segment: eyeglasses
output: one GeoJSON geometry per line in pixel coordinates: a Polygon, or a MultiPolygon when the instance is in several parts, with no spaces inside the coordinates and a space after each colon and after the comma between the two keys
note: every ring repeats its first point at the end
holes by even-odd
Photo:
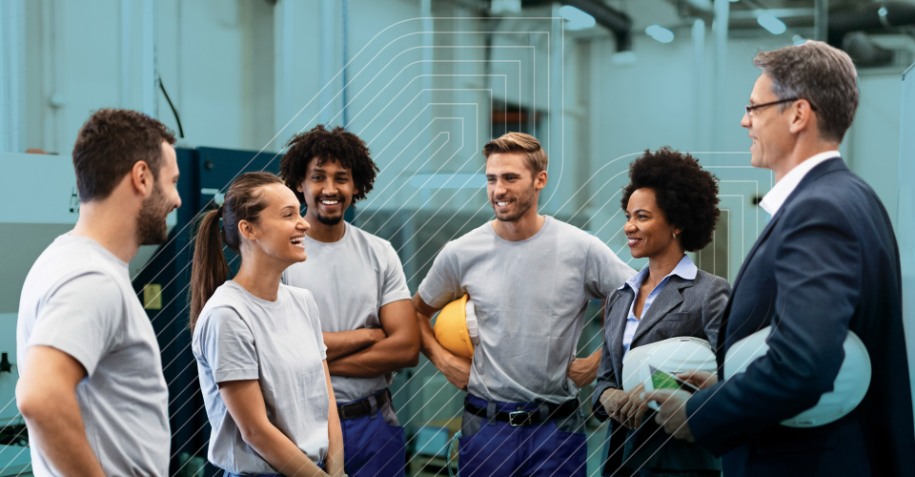
{"type": "Polygon", "coordinates": [[[752,115],[753,111],[762,108],[775,105],[780,104],[796,101],[801,98],[796,97],[788,98],[765,103],[758,104],[752,105],[745,105],[746,115],[752,115]]]}

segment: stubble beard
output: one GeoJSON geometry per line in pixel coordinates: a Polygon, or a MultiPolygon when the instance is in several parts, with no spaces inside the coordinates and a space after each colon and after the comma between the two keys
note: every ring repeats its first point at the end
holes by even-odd
{"type": "Polygon", "coordinates": [[[167,230],[166,217],[169,211],[163,194],[156,187],[155,192],[149,197],[143,201],[140,212],[137,218],[137,237],[139,245],[158,245],[166,242],[167,238],[167,230]]]}

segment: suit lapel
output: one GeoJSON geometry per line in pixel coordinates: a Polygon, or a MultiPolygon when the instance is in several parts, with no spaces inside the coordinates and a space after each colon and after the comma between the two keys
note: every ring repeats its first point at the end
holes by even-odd
{"type": "Polygon", "coordinates": [[[643,313],[641,320],[633,338],[633,345],[636,345],[639,339],[646,334],[672,310],[681,304],[683,300],[682,294],[682,290],[693,285],[692,281],[683,279],[675,275],[670,277],[668,282],[661,291],[652,304],[647,313],[643,313]]]}
{"type": "MultiPolygon", "coordinates": [[[[741,279],[759,248],[768,238],[776,224],[790,204],[801,194],[805,186],[826,174],[832,172],[847,171],[845,164],[840,160],[833,160],[829,159],[816,166],[808,172],[788,197],[766,226],[743,261],[737,276],[733,283],[731,294],[732,298],[736,295],[741,279]]],[[[724,343],[733,300],[729,300],[723,314],[719,331],[718,349],[719,359],[723,357],[724,351],[723,347],[724,343]]]]}
{"type": "MultiPolygon", "coordinates": [[[[618,336],[622,337],[628,315],[628,311],[632,303],[634,295],[627,285],[623,293],[615,294],[615,298],[613,302],[608,304],[608,311],[612,311],[608,316],[617,316],[610,324],[611,336],[618,336]],[[617,310],[623,310],[622,314],[617,310]],[[621,315],[622,319],[617,318],[621,315]],[[615,315],[612,312],[616,311],[615,315]]],[[[621,342],[615,345],[620,345],[621,342]]]]}
{"type": "Polygon", "coordinates": [[[776,224],[790,203],[798,196],[800,191],[809,183],[816,180],[823,175],[830,172],[848,170],[842,161],[826,160],[809,171],[788,197],[776,213],[771,219],[758,237],[747,256],[745,257],[737,276],[733,283],[732,295],[737,288],[742,277],[747,267],[761,244],[765,242],[776,224]]]}
{"type": "Polygon", "coordinates": [[[627,284],[624,289],[619,293],[615,293],[612,298],[607,304],[607,316],[610,321],[608,324],[610,331],[609,336],[616,342],[612,343],[608,343],[608,348],[612,350],[619,350],[618,354],[613,352],[612,361],[615,375],[618,377],[618,386],[622,386],[622,343],[625,327],[628,317],[628,310],[630,309],[634,296],[632,291],[627,284]]]}

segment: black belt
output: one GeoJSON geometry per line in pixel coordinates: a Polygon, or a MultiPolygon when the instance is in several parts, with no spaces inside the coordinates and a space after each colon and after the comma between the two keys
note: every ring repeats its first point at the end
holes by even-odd
{"type": "Polygon", "coordinates": [[[564,418],[571,416],[578,412],[579,404],[577,399],[573,399],[560,404],[545,403],[530,403],[533,405],[537,405],[539,409],[527,410],[521,409],[513,411],[497,411],[490,415],[485,408],[478,407],[465,399],[464,407],[468,413],[481,417],[487,417],[495,420],[509,423],[513,427],[525,426],[539,424],[550,420],[564,418]],[[545,405],[547,411],[542,413],[541,405],[545,405]]]}
{"type": "Polygon", "coordinates": [[[337,404],[338,415],[340,419],[353,419],[371,415],[375,412],[383,407],[389,400],[387,389],[375,393],[375,395],[347,404],[337,404]],[[375,402],[373,403],[373,396],[375,402]]]}

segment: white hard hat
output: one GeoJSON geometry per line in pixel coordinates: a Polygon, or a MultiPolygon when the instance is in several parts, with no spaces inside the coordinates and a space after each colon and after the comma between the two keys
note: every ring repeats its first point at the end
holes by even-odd
{"type": "MultiPolygon", "coordinates": [[[[868,353],[862,341],[850,330],[843,344],[845,357],[834,382],[833,390],[822,395],[815,406],[781,423],[786,426],[799,428],[820,426],[837,420],[851,412],[865,396],[871,379],[871,365],[868,353]]],[[[724,373],[726,379],[745,371],[751,362],[767,353],[769,348],[766,341],[771,331],[771,325],[739,341],[730,347],[726,353],[724,373]]]]}
{"type": "Polygon", "coordinates": [[[679,373],[696,370],[708,371],[713,373],[717,370],[715,356],[710,347],[708,341],[698,338],[685,336],[672,338],[635,347],[626,353],[623,359],[623,374],[622,379],[623,389],[628,391],[647,380],[650,375],[649,366],[671,373],[679,373]]]}

